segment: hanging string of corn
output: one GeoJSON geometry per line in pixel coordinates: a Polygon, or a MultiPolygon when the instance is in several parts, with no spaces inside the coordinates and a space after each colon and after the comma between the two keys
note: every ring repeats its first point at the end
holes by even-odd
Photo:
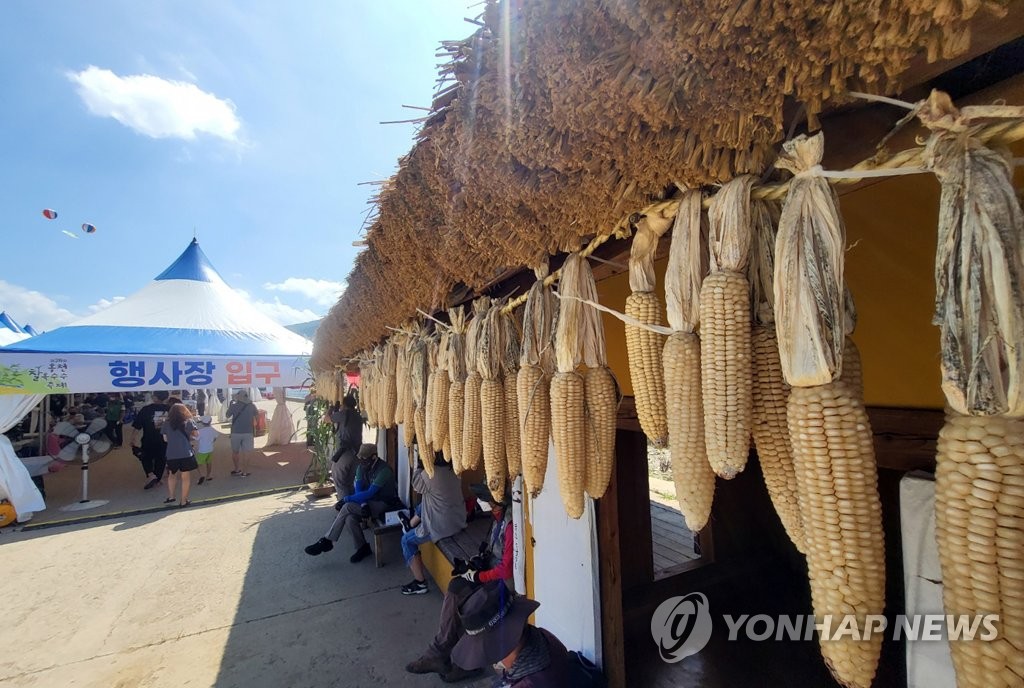
{"type": "Polygon", "coordinates": [[[753,176],[745,175],[726,183],[712,199],[709,211],[710,228],[709,243],[710,270],[701,287],[700,306],[701,379],[706,450],[711,467],[718,476],[728,479],[735,477],[745,467],[750,445],[752,410],[751,330],[749,305],[749,286],[745,273],[749,255],[751,236],[750,190],[754,181],[753,176]]]}
{"type": "Polygon", "coordinates": [[[715,488],[715,475],[709,463],[705,447],[703,406],[701,388],[700,341],[696,332],[699,321],[699,293],[707,268],[707,249],[706,223],[702,222],[702,193],[697,190],[684,190],[673,227],[668,266],[665,281],[667,319],[673,332],[665,341],[663,357],[669,449],[677,501],[688,528],[694,533],[704,529],[710,516],[715,488]]]}
{"type": "MultiPolygon", "coordinates": [[[[1024,685],[1024,348],[1024,213],[1014,190],[1008,156],[983,146],[975,137],[978,125],[965,111],[958,111],[945,93],[933,92],[918,117],[933,132],[926,146],[926,160],[941,182],[936,269],[936,303],[933,323],[940,327],[942,387],[950,409],[939,437],[936,478],[936,524],[945,611],[951,615],[999,614],[996,640],[975,639],[949,643],[958,685],[963,688],[1024,685]]],[[[989,112],[982,108],[975,108],[981,117],[989,112]]]]}
{"type": "MultiPolygon", "coordinates": [[[[641,427],[651,443],[660,449],[667,445],[668,435],[662,354],[663,336],[648,329],[627,323],[625,327],[628,361],[638,417],[641,427]]],[[[660,326],[662,321],[660,300],[654,291],[655,285],[654,256],[660,238],[671,225],[672,219],[650,214],[643,218],[638,225],[632,242],[629,263],[629,278],[631,293],[626,302],[625,313],[641,323],[660,326]]]]}
{"type": "Polygon", "coordinates": [[[473,317],[468,327],[465,350],[467,375],[464,387],[464,405],[462,451],[462,470],[475,470],[479,468],[483,453],[481,394],[482,379],[478,367],[478,357],[479,339],[484,325],[483,321],[491,302],[489,297],[484,296],[473,302],[473,317]]]}
{"type": "Polygon", "coordinates": [[[414,367],[413,352],[419,345],[418,339],[422,336],[421,325],[412,322],[409,326],[409,333],[405,338],[404,348],[406,361],[406,372],[404,380],[398,380],[398,384],[404,386],[403,399],[403,410],[402,414],[405,419],[404,432],[404,442],[407,448],[411,449],[415,442],[417,433],[416,422],[414,392],[415,382],[413,374],[414,367]]]}
{"type": "Polygon", "coordinates": [[[425,412],[424,431],[420,447],[423,454],[433,457],[437,444],[435,437],[434,424],[436,420],[436,386],[438,373],[439,339],[436,335],[427,340],[427,378],[424,405],[425,412]]]}
{"type": "Polygon", "coordinates": [[[493,495],[503,495],[508,471],[504,445],[505,440],[504,395],[501,375],[504,352],[503,330],[499,306],[495,305],[486,314],[479,332],[477,355],[477,368],[481,376],[480,393],[483,457],[488,487],[493,495]]]}
{"type": "Polygon", "coordinates": [[[587,458],[585,419],[585,379],[577,371],[581,358],[582,312],[585,306],[581,302],[580,283],[581,263],[585,260],[577,254],[570,254],[563,265],[560,286],[561,295],[555,341],[557,371],[552,380],[550,391],[552,432],[557,463],[560,493],[566,512],[571,518],[578,519],[583,514],[585,504],[584,493],[585,465],[587,458]]]}
{"type": "Polygon", "coordinates": [[[397,354],[397,347],[392,338],[384,344],[380,372],[381,401],[380,408],[380,416],[383,427],[392,428],[396,426],[397,388],[396,382],[397,354]]]}
{"type": "Polygon", "coordinates": [[[434,472],[433,455],[429,442],[426,438],[426,410],[427,386],[429,371],[428,362],[430,338],[424,329],[420,328],[419,332],[413,337],[410,352],[410,376],[412,383],[412,393],[413,413],[416,442],[424,470],[431,478],[434,472]]]}
{"type": "MultiPolygon", "coordinates": [[[[615,441],[619,398],[617,382],[607,364],[606,345],[603,321],[600,312],[593,307],[585,306],[580,315],[582,321],[580,331],[585,369],[584,376],[585,457],[584,470],[584,491],[594,499],[600,499],[606,491],[613,473],[615,461],[615,441]]],[[[597,287],[590,264],[586,259],[575,254],[579,265],[573,269],[578,270],[576,293],[583,301],[598,302],[597,287]]]]}
{"type": "Polygon", "coordinates": [[[451,326],[447,358],[447,367],[450,383],[448,395],[448,416],[451,460],[455,474],[461,474],[463,467],[462,441],[463,437],[464,403],[464,389],[466,373],[466,312],[460,308],[453,308],[448,311],[451,326]]]}
{"type": "Polygon", "coordinates": [[[778,206],[764,201],[754,201],[751,206],[753,227],[751,259],[749,267],[753,326],[751,335],[753,372],[752,399],[752,433],[768,494],[788,536],[800,552],[805,552],[804,532],[798,499],[798,490],[787,421],[787,405],[791,390],[783,376],[775,327],[774,296],[774,257],[778,206]]]}
{"type": "Polygon", "coordinates": [[[774,283],[776,326],[783,375],[792,388],[787,411],[814,612],[818,618],[852,614],[857,624],[857,638],[818,639],[824,659],[836,680],[848,688],[869,688],[876,673],[883,635],[867,626],[865,617],[883,613],[885,590],[884,541],[872,433],[864,405],[839,378],[844,334],[843,269],[845,234],[834,192],[822,178],[800,174],[819,165],[824,150],[821,133],[811,138],[803,136],[786,143],[777,165],[796,174],[783,207],[776,244],[774,283]]]}
{"type": "Polygon", "coordinates": [[[440,451],[446,461],[451,461],[451,447],[449,435],[449,401],[450,379],[448,369],[450,364],[451,332],[447,327],[441,334],[438,348],[437,367],[432,407],[432,426],[435,451],[440,451]]]}
{"type": "Polygon", "coordinates": [[[521,433],[518,406],[517,381],[521,351],[521,337],[522,327],[514,313],[507,313],[501,308],[497,316],[503,329],[502,338],[503,345],[501,363],[502,386],[504,403],[504,413],[505,451],[509,478],[513,479],[522,473],[521,445],[521,433]]]}
{"type": "Polygon", "coordinates": [[[545,262],[535,270],[537,280],[532,286],[525,301],[522,350],[516,384],[520,425],[522,468],[525,486],[532,498],[536,498],[543,488],[549,452],[549,437],[551,433],[550,381],[554,371],[554,336],[558,312],[558,303],[550,287],[544,284],[549,265],[545,262]]]}
{"type": "Polygon", "coordinates": [[[360,355],[361,393],[361,401],[363,414],[366,416],[366,423],[373,428],[377,428],[374,376],[374,363],[372,351],[365,351],[360,355]]]}
{"type": "Polygon", "coordinates": [[[408,364],[407,335],[403,332],[397,332],[391,337],[394,345],[396,354],[396,395],[395,418],[396,424],[405,424],[411,428],[411,419],[406,417],[406,408],[407,394],[412,390],[408,383],[408,364]]]}

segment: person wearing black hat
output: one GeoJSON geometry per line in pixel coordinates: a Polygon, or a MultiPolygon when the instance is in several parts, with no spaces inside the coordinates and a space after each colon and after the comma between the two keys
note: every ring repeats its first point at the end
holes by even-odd
{"type": "Polygon", "coordinates": [[[403,506],[398,498],[395,474],[388,464],[378,457],[375,444],[365,443],[360,448],[357,454],[358,465],[355,476],[354,493],[339,500],[334,508],[339,512],[326,535],[304,549],[306,553],[313,556],[332,550],[343,531],[347,528],[352,535],[356,549],[350,560],[353,564],[373,553],[362,532],[361,519],[368,516],[378,517],[388,511],[403,506]]]}
{"type": "Polygon", "coordinates": [[[453,578],[443,599],[437,632],[426,653],[407,665],[406,670],[412,674],[438,673],[446,683],[461,680],[477,673],[452,663],[452,650],[464,633],[458,614],[459,606],[477,589],[483,584],[500,581],[509,589],[513,589],[514,547],[514,533],[511,510],[505,495],[500,499],[493,496],[485,484],[472,484],[470,488],[483,506],[490,510],[494,520],[487,539],[480,545],[480,554],[472,559],[465,571],[457,574],[453,569],[453,578]]]}
{"type": "Polygon", "coordinates": [[[478,587],[460,606],[459,613],[465,632],[452,651],[453,663],[470,671],[491,665],[499,674],[500,682],[495,686],[523,688],[563,688],[572,685],[568,650],[551,632],[529,625],[528,618],[540,605],[535,601],[519,596],[507,589],[502,580],[478,587]]]}

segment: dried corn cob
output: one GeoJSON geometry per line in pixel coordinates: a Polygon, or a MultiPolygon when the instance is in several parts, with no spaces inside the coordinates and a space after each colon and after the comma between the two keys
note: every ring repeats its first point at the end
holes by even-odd
{"type": "Polygon", "coordinates": [[[397,365],[397,346],[392,340],[385,345],[382,367],[383,375],[381,379],[382,390],[381,417],[383,426],[387,428],[395,427],[396,423],[397,401],[396,369],[397,365]]]}
{"type": "Polygon", "coordinates": [[[666,278],[667,318],[673,332],[666,340],[663,355],[669,445],[676,496],[688,528],[695,533],[704,528],[710,516],[715,486],[715,476],[708,461],[705,447],[700,372],[700,342],[695,332],[699,319],[699,293],[706,269],[707,248],[701,218],[702,194],[698,191],[684,191],[674,225],[666,278]]]}
{"type": "Polygon", "coordinates": [[[752,332],[753,377],[752,394],[753,409],[752,432],[766,487],[775,509],[789,537],[800,552],[805,552],[804,535],[791,447],[787,424],[787,406],[790,388],[783,377],[774,323],[774,267],[775,225],[778,216],[777,207],[756,200],[751,207],[753,218],[753,238],[750,265],[751,302],[754,325],[752,332]]]}
{"type": "Polygon", "coordinates": [[[749,196],[754,177],[742,176],[725,184],[712,200],[710,210],[710,274],[704,279],[700,294],[700,333],[705,442],[710,464],[716,474],[726,479],[734,478],[745,467],[750,444],[752,411],[751,386],[752,381],[750,331],[749,284],[744,273],[747,264],[752,230],[749,196]]]}
{"type": "Polygon", "coordinates": [[[585,307],[579,299],[582,257],[571,253],[562,267],[558,324],[556,329],[555,346],[558,371],[552,380],[550,391],[552,432],[557,463],[560,494],[567,514],[576,520],[583,514],[585,503],[584,486],[587,456],[586,437],[585,388],[584,378],[575,371],[581,360],[581,333],[584,327],[582,312],[585,307]]]}
{"type": "Polygon", "coordinates": [[[494,495],[503,495],[508,472],[505,454],[504,407],[504,393],[500,377],[504,335],[500,307],[495,305],[488,313],[484,319],[478,342],[477,367],[482,379],[480,392],[481,400],[483,457],[488,487],[494,495]]]}
{"type": "Polygon", "coordinates": [[[432,408],[433,418],[432,424],[434,445],[436,451],[441,451],[446,461],[451,461],[450,454],[450,444],[448,434],[449,419],[448,414],[448,403],[450,383],[448,368],[450,355],[451,335],[450,331],[446,331],[441,337],[438,354],[438,365],[434,393],[434,400],[432,408]]]}
{"type": "MultiPolygon", "coordinates": [[[[660,448],[666,446],[668,433],[662,358],[663,336],[646,328],[626,323],[625,328],[628,360],[638,417],[641,427],[651,443],[660,448]]],[[[625,314],[646,325],[661,325],[661,303],[654,292],[655,278],[653,262],[659,239],[671,224],[671,219],[646,217],[638,225],[632,242],[629,263],[629,279],[632,294],[626,299],[625,314]]]]}
{"type": "Polygon", "coordinates": [[[836,639],[819,639],[823,655],[836,681],[849,688],[868,688],[872,683],[881,651],[881,634],[865,627],[865,617],[883,612],[885,585],[884,543],[871,428],[862,403],[839,378],[845,325],[843,297],[843,257],[845,234],[834,194],[824,180],[799,174],[820,163],[824,141],[820,134],[810,139],[803,136],[784,144],[784,153],[776,164],[798,174],[791,183],[780,221],[777,240],[774,291],[781,367],[786,381],[791,387],[787,413],[814,610],[816,617],[851,615],[857,620],[858,641],[846,635],[836,639]]]}
{"type": "MultiPolygon", "coordinates": [[[[956,110],[947,96],[934,91],[918,115],[933,132],[926,147],[926,160],[942,182],[936,267],[936,310],[932,321],[941,327],[942,387],[951,410],[939,437],[936,478],[936,531],[942,575],[945,612],[951,615],[999,614],[996,639],[949,642],[959,687],[1024,686],[1024,293],[1024,217],[1005,157],[970,138],[972,118],[956,110]]],[[[975,107],[974,112],[985,117],[986,107],[975,107]]]]}
{"type": "Polygon", "coordinates": [[[549,440],[551,429],[549,383],[553,365],[553,338],[558,311],[557,302],[550,288],[543,285],[543,281],[547,274],[547,264],[543,263],[535,272],[537,279],[529,292],[524,311],[524,329],[521,364],[516,380],[517,407],[519,412],[522,468],[525,486],[531,497],[536,498],[543,488],[549,452],[549,440]]]}
{"type": "Polygon", "coordinates": [[[410,389],[407,384],[408,370],[407,336],[403,331],[395,334],[394,340],[396,355],[396,385],[395,420],[396,424],[410,423],[410,419],[405,418],[406,406],[406,396],[410,389]]]}
{"type": "Polygon", "coordinates": [[[425,417],[422,436],[417,428],[417,436],[421,438],[421,451],[433,456],[435,446],[434,437],[434,423],[436,419],[436,392],[438,344],[435,338],[430,338],[427,342],[427,381],[422,404],[425,408],[425,417]]]}
{"type": "Polygon", "coordinates": [[[465,312],[458,308],[449,309],[449,319],[452,327],[447,356],[447,367],[450,383],[448,395],[448,435],[453,468],[458,475],[462,472],[462,448],[464,405],[465,356],[466,322],[465,312]]]}
{"type": "Polygon", "coordinates": [[[482,379],[476,365],[477,357],[478,341],[486,312],[490,306],[490,298],[482,297],[473,303],[474,317],[468,328],[465,348],[467,375],[464,387],[464,406],[462,452],[462,470],[475,470],[480,466],[483,450],[481,396],[481,385],[482,379]]]}
{"type": "Polygon", "coordinates": [[[577,372],[557,372],[551,383],[551,418],[555,452],[558,463],[559,487],[564,507],[571,518],[579,519],[584,509],[584,466],[585,456],[584,379],[577,372]]]}
{"type": "Polygon", "coordinates": [[[503,329],[501,367],[503,397],[504,401],[504,443],[508,475],[513,479],[521,474],[521,440],[516,381],[521,353],[520,328],[513,314],[500,313],[501,325],[503,329]]]}
{"type": "MultiPolygon", "coordinates": [[[[793,387],[788,406],[788,419],[805,533],[805,545],[814,611],[819,618],[830,614],[834,620],[849,613],[856,618],[858,631],[865,632],[867,615],[882,613],[884,606],[885,576],[884,547],[872,436],[865,409],[844,382],[837,382],[809,387],[793,387]]],[[[867,640],[854,640],[847,636],[837,639],[820,641],[823,657],[837,681],[846,687],[869,688],[872,683],[881,649],[882,634],[875,632],[867,640]]]]}

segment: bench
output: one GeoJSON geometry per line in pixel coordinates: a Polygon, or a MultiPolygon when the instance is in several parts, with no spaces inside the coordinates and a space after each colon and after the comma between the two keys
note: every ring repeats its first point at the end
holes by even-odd
{"type": "Polygon", "coordinates": [[[448,561],[453,565],[456,557],[467,561],[479,553],[479,544],[487,539],[493,519],[487,514],[482,514],[467,523],[466,528],[449,537],[439,540],[435,544],[448,561]]]}
{"type": "Polygon", "coordinates": [[[381,568],[384,564],[382,550],[382,543],[384,534],[396,531],[401,531],[401,524],[397,523],[389,525],[385,523],[383,513],[381,518],[371,517],[367,520],[368,526],[372,531],[374,542],[374,554],[376,567],[381,568]]]}

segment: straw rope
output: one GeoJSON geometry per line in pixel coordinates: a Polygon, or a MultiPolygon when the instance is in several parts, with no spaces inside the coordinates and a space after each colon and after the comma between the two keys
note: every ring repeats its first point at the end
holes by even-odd
{"type": "MultiPolygon", "coordinates": [[[[912,168],[912,173],[919,173],[925,166],[924,147],[920,146],[898,152],[880,162],[875,155],[842,172],[823,171],[819,174],[828,178],[830,184],[839,185],[855,184],[868,176],[880,176],[876,172],[890,171],[892,175],[906,174],[903,168],[912,168]],[[847,172],[850,176],[840,176],[847,172]]],[[[672,217],[677,211],[681,200],[677,198],[650,204],[638,212],[629,214],[617,223],[611,231],[594,237],[579,253],[584,257],[588,257],[602,245],[613,238],[624,238],[630,235],[631,218],[641,215],[657,214],[672,217]]],[[[990,146],[1004,146],[1024,139],[1024,120],[995,122],[981,127],[972,136],[990,146]]],[[[780,201],[785,198],[792,180],[755,186],[751,192],[751,199],[780,201]]],[[[509,301],[502,310],[509,312],[525,302],[526,294],[509,301]]],[[[560,268],[548,275],[543,282],[547,286],[552,285],[561,278],[560,268]]],[[[710,195],[702,204],[705,209],[710,206],[710,195]]]]}

